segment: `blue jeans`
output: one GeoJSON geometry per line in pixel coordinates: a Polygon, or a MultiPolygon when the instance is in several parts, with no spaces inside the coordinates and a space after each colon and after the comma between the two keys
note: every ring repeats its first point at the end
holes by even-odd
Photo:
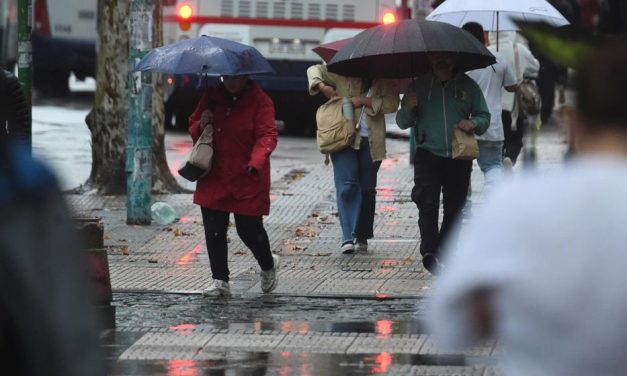
{"type": "Polygon", "coordinates": [[[360,149],[356,150],[350,147],[335,153],[331,154],[336,192],[336,197],[343,237],[343,243],[350,241],[354,238],[368,239],[373,237],[373,227],[376,199],[377,173],[382,161],[372,162],[368,138],[361,137],[360,149]]]}
{"type": "Polygon", "coordinates": [[[484,188],[489,188],[502,177],[503,171],[502,157],[503,143],[502,141],[490,141],[478,140],[479,152],[479,156],[477,160],[479,166],[484,175],[484,188]]]}

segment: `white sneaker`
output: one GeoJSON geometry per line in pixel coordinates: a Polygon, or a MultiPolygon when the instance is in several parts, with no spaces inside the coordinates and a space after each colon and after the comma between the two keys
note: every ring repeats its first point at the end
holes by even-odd
{"type": "Polygon", "coordinates": [[[504,170],[507,172],[511,172],[513,168],[513,164],[512,160],[508,157],[505,157],[502,162],[504,170]]]}
{"type": "Polygon", "coordinates": [[[207,289],[203,291],[203,296],[208,297],[231,297],[230,287],[228,282],[223,280],[213,279],[212,285],[207,289]]]}
{"type": "Polygon", "coordinates": [[[271,270],[261,271],[261,286],[262,292],[266,293],[270,293],[277,287],[278,283],[278,274],[277,272],[279,268],[280,264],[280,256],[272,254],[274,266],[271,270]]]}

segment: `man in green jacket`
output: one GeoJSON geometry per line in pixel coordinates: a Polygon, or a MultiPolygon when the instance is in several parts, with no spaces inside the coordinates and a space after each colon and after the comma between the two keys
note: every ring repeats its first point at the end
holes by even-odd
{"type": "Polygon", "coordinates": [[[454,129],[459,128],[468,133],[483,134],[490,125],[490,114],[481,90],[475,82],[465,74],[456,70],[456,55],[448,53],[437,52],[429,54],[432,71],[417,78],[407,90],[396,117],[396,122],[401,129],[413,128],[417,146],[414,161],[414,187],[412,191],[412,198],[419,210],[419,226],[421,237],[420,251],[423,257],[423,266],[433,274],[437,273],[441,267],[438,258],[438,250],[449,234],[454,223],[465,202],[470,180],[472,161],[452,159],[452,142],[454,129]],[[441,191],[443,196],[443,208],[444,214],[441,229],[437,228],[441,191]]]}

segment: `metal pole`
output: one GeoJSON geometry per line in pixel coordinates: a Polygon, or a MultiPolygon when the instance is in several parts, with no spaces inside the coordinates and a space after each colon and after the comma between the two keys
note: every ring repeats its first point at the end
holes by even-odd
{"type": "Polygon", "coordinates": [[[148,72],[135,72],[135,66],[147,52],[152,49],[152,0],[131,0],[130,7],[129,50],[128,141],[126,156],[127,188],[127,224],[151,224],[151,219],[152,155],[152,74],[148,72]]]}
{"type": "Polygon", "coordinates": [[[29,149],[32,149],[32,48],[31,35],[33,20],[33,13],[32,0],[18,0],[18,57],[17,61],[18,71],[18,78],[23,88],[25,97],[27,101],[29,114],[29,118],[28,129],[26,130],[25,141],[28,143],[29,149]]]}
{"type": "MultiPolygon", "coordinates": [[[[409,154],[409,164],[413,164],[416,148],[415,135],[415,131],[414,127],[410,127],[409,154]]],[[[402,12],[399,12],[401,16],[398,18],[404,19],[408,19],[412,17],[409,11],[408,4],[408,0],[401,0],[400,8],[402,12]]],[[[426,13],[426,9],[418,9],[419,14],[423,16],[423,17],[427,15],[426,13]]],[[[420,7],[420,4],[417,6],[420,7]]]]}

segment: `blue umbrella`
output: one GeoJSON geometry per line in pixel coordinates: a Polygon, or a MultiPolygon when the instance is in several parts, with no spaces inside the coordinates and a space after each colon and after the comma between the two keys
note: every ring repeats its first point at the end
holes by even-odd
{"type": "Polygon", "coordinates": [[[253,47],[226,39],[202,35],[198,37],[184,40],[168,45],[153,49],[135,66],[135,71],[152,71],[173,74],[239,75],[250,75],[275,72],[267,60],[253,47]]]}

